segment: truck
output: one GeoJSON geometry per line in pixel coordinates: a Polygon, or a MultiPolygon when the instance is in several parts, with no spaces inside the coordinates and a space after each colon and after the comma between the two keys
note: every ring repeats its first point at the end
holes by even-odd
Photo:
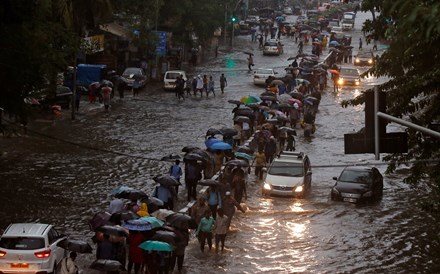
{"type": "Polygon", "coordinates": [[[352,30],[354,27],[355,17],[355,13],[351,12],[346,12],[343,14],[343,18],[341,21],[341,25],[343,30],[352,30]]]}

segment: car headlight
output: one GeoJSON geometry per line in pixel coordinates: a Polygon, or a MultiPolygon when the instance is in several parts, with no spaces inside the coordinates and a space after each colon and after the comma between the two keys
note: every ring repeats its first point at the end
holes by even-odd
{"type": "Polygon", "coordinates": [[[263,189],[266,190],[271,190],[272,189],[271,185],[265,182],[263,186],[263,189]]]}
{"type": "Polygon", "coordinates": [[[303,186],[301,185],[302,186],[298,186],[295,188],[295,192],[298,193],[303,192],[303,186]]]}
{"type": "Polygon", "coordinates": [[[344,79],[343,78],[339,78],[337,82],[340,86],[341,85],[344,83],[344,79]]]}
{"type": "Polygon", "coordinates": [[[355,61],[357,63],[361,62],[360,61],[360,59],[356,58],[355,61]]]}
{"type": "Polygon", "coordinates": [[[373,62],[372,58],[371,60],[370,58],[368,61],[369,64],[372,64],[373,62]]]}
{"type": "Polygon", "coordinates": [[[335,188],[332,188],[331,192],[333,193],[331,194],[339,195],[339,191],[334,187],[335,188]]]}
{"type": "Polygon", "coordinates": [[[355,85],[360,85],[360,80],[356,80],[355,83],[355,85]]]}
{"type": "Polygon", "coordinates": [[[370,197],[374,194],[373,193],[372,191],[369,191],[365,193],[362,195],[365,197],[370,197]]]}

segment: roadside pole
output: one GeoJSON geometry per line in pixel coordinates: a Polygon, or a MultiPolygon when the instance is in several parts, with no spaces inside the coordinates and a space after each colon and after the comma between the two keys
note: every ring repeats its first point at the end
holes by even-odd
{"type": "Polygon", "coordinates": [[[75,120],[75,113],[76,105],[75,107],[76,97],[76,83],[77,65],[77,57],[75,52],[74,64],[73,79],[72,93],[71,108],[71,120],[75,120]]]}

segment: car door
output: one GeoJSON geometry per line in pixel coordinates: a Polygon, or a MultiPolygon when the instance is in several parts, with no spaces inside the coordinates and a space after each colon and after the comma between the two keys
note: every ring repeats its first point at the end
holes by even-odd
{"type": "Polygon", "coordinates": [[[308,157],[307,156],[304,160],[305,178],[305,185],[310,191],[312,178],[312,173],[310,161],[308,157]]]}
{"type": "Polygon", "coordinates": [[[65,236],[60,234],[53,226],[49,231],[48,234],[48,239],[50,248],[53,255],[50,260],[51,266],[54,265],[54,261],[58,265],[62,258],[66,256],[67,254],[66,250],[56,245],[59,243],[59,242],[66,238],[65,236]]]}

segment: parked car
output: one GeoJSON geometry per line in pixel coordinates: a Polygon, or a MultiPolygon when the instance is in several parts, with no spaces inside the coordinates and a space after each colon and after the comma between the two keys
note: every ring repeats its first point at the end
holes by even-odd
{"type": "Polygon", "coordinates": [[[350,166],[345,168],[338,177],[333,177],[336,182],[331,191],[331,199],[333,200],[344,201],[352,203],[356,203],[369,200],[379,199],[383,193],[383,177],[377,168],[364,166],[350,166]]]}
{"type": "Polygon", "coordinates": [[[354,65],[363,66],[372,66],[374,63],[374,55],[372,51],[370,50],[360,50],[354,57],[354,65]]]}
{"type": "Polygon", "coordinates": [[[56,245],[67,237],[59,233],[52,225],[37,223],[13,223],[7,227],[0,239],[0,273],[55,273],[57,265],[61,262],[62,258],[66,255],[66,250],[56,245]]]}
{"type": "Polygon", "coordinates": [[[340,21],[336,19],[330,19],[332,20],[328,21],[327,30],[327,32],[341,32],[342,30],[343,29],[338,27],[340,27],[340,21]]]}
{"type": "Polygon", "coordinates": [[[127,67],[124,71],[121,76],[125,79],[128,88],[132,88],[134,83],[135,79],[138,79],[141,87],[145,87],[147,78],[145,73],[143,69],[142,68],[134,67],[127,67]]]}
{"type": "Polygon", "coordinates": [[[359,86],[361,81],[359,72],[357,68],[342,67],[340,70],[339,79],[338,77],[338,82],[337,82],[339,86],[343,86],[350,85],[359,86]]]}
{"type": "Polygon", "coordinates": [[[268,39],[264,44],[263,51],[263,55],[275,55],[279,56],[279,55],[283,54],[283,44],[281,44],[279,40],[275,39],[268,39]]]}
{"type": "Polygon", "coordinates": [[[169,70],[171,71],[166,71],[164,75],[164,81],[163,79],[164,85],[164,90],[174,90],[175,88],[175,82],[178,76],[181,75],[182,75],[184,80],[186,81],[187,79],[186,72],[182,70],[169,70]]]}
{"type": "Polygon", "coordinates": [[[308,156],[301,152],[281,152],[279,156],[273,160],[267,171],[263,186],[262,193],[264,195],[291,196],[301,198],[311,190],[312,173],[310,161],[308,156]]]}
{"type": "Polygon", "coordinates": [[[259,68],[254,71],[253,83],[256,85],[265,85],[265,80],[271,76],[275,77],[275,73],[276,74],[278,73],[273,70],[275,69],[267,68],[259,68]]]}

